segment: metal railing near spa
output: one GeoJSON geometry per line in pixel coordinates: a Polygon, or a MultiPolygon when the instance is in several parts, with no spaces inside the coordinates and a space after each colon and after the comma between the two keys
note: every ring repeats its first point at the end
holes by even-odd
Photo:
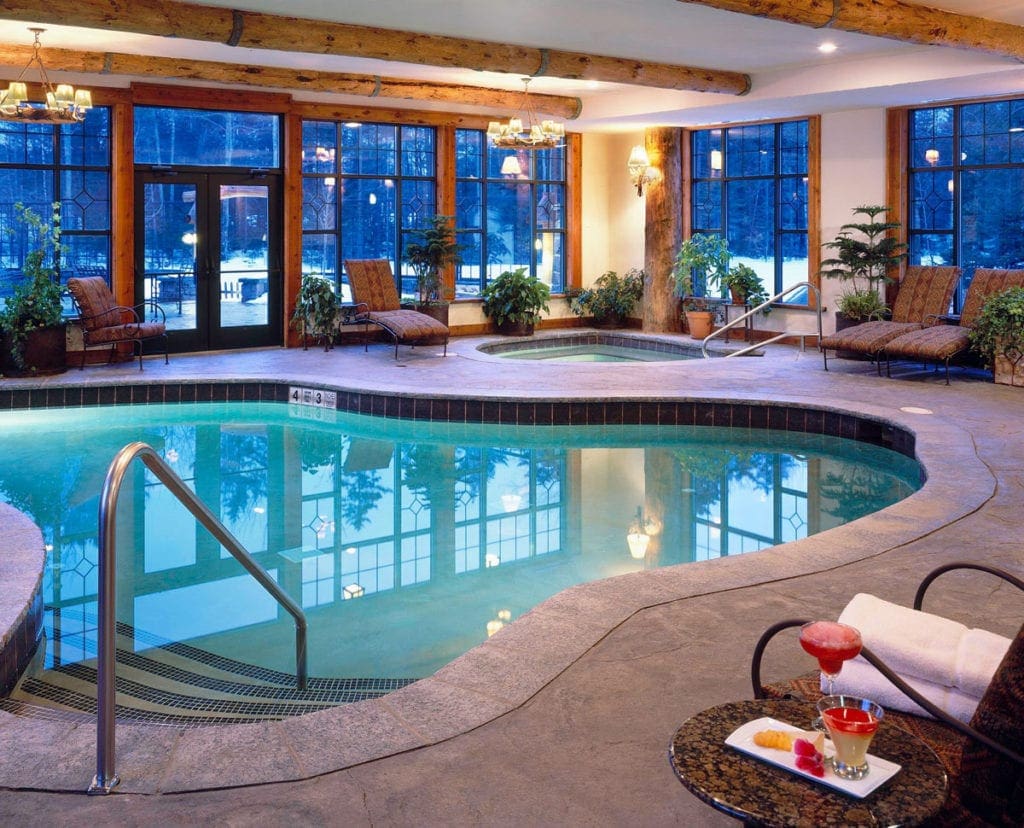
{"type": "MultiPolygon", "coordinates": [[[[702,354],[705,359],[709,358],[708,345],[712,339],[728,335],[729,331],[750,319],[756,314],[793,293],[805,288],[813,295],[817,322],[817,337],[820,342],[822,335],[822,310],[820,290],[810,282],[803,281],[791,286],[717,329],[702,340],[702,354]]],[[[728,357],[744,356],[758,349],[788,337],[800,337],[801,351],[805,350],[805,338],[810,335],[804,331],[785,330],[769,338],[752,344],[735,351],[728,352],[723,356],[728,357]]]]}

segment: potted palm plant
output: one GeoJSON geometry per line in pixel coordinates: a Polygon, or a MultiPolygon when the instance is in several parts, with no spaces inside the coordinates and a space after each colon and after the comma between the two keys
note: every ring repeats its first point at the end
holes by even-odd
{"type": "Polygon", "coordinates": [[[608,271],[597,278],[591,287],[581,291],[571,300],[570,307],[573,313],[579,316],[591,316],[593,324],[598,327],[621,327],[624,319],[633,309],[642,296],[643,290],[644,270],[633,268],[620,277],[615,271],[608,271]]]}
{"type": "Polygon", "coordinates": [[[888,275],[889,268],[896,266],[905,255],[904,246],[893,237],[890,232],[899,228],[901,223],[883,220],[890,207],[870,205],[853,208],[854,216],[864,216],[866,220],[852,222],[842,226],[836,238],[823,246],[836,250],[836,256],[821,262],[819,275],[826,278],[837,278],[848,285],[837,301],[836,325],[837,330],[872,319],[882,319],[888,308],[878,289],[884,284],[893,280],[888,275]]]}
{"type": "Polygon", "coordinates": [[[15,286],[13,293],[0,313],[0,330],[4,334],[3,361],[3,373],[10,376],[54,374],[66,371],[66,324],[63,318],[62,291],[56,269],[62,252],[59,204],[54,204],[51,223],[47,224],[37,213],[18,202],[15,207],[17,217],[38,240],[38,246],[26,254],[23,267],[24,280],[15,286]]]}
{"type": "Polygon", "coordinates": [[[972,348],[981,355],[992,369],[995,383],[1019,386],[1024,386],[1024,287],[1013,287],[989,297],[971,328],[970,339],[972,348]]]}
{"type": "Polygon", "coordinates": [[[706,290],[720,283],[728,272],[729,253],[726,240],[717,234],[706,234],[696,233],[683,242],[677,255],[673,271],[677,294],[681,297],[688,330],[693,338],[702,339],[712,332],[714,315],[705,296],[706,290]]]}
{"type": "Polygon", "coordinates": [[[504,271],[482,290],[483,312],[495,322],[499,333],[506,335],[523,336],[532,335],[535,324],[541,320],[540,311],[549,311],[550,288],[534,276],[528,275],[525,267],[504,271]]]}
{"type": "Polygon", "coordinates": [[[417,278],[417,290],[418,296],[416,309],[437,319],[444,324],[448,325],[448,304],[443,295],[442,284],[442,273],[448,266],[460,263],[462,246],[456,242],[452,216],[433,215],[427,227],[410,231],[411,240],[405,247],[405,259],[413,268],[417,278]]]}

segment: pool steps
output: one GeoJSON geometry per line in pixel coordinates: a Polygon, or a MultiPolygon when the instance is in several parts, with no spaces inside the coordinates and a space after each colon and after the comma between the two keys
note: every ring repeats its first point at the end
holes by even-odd
{"type": "MultiPolygon", "coordinates": [[[[116,633],[118,673],[115,683],[117,698],[116,719],[125,722],[193,726],[277,720],[356,701],[377,698],[411,683],[416,679],[334,678],[310,678],[306,690],[296,690],[294,675],[234,660],[188,645],[164,640],[119,622],[116,633]]],[[[41,641],[39,653],[2,708],[29,716],[39,707],[91,715],[96,714],[96,675],[95,640],[81,635],[83,615],[66,609],[55,615],[53,644],[87,657],[45,669],[40,666],[48,640],[41,641]],[[58,618],[69,620],[72,631],[61,632],[58,618]]]]}

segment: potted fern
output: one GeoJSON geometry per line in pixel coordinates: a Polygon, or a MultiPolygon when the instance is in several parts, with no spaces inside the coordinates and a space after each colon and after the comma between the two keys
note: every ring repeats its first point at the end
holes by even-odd
{"type": "Polygon", "coordinates": [[[410,231],[411,241],[406,244],[405,259],[412,266],[417,278],[417,298],[416,310],[427,314],[448,325],[448,303],[443,296],[442,275],[445,268],[460,263],[462,246],[456,242],[452,216],[438,214],[432,217],[427,227],[410,231]]]}
{"type": "Polygon", "coordinates": [[[995,383],[1019,386],[1024,386],[1024,287],[1012,287],[989,298],[984,305],[970,332],[971,347],[981,355],[992,369],[995,383]]]}
{"type": "Polygon", "coordinates": [[[572,312],[579,316],[591,316],[593,324],[598,327],[621,327],[624,319],[633,309],[642,296],[643,290],[644,270],[633,268],[620,277],[615,271],[608,271],[597,278],[592,286],[579,292],[571,301],[570,306],[572,312]]]}
{"type": "Polygon", "coordinates": [[[688,330],[694,339],[703,339],[712,332],[714,315],[705,295],[707,288],[718,285],[728,272],[729,255],[727,241],[717,234],[706,234],[696,233],[682,244],[676,258],[673,273],[676,285],[676,293],[681,297],[688,330]]]}
{"type": "Polygon", "coordinates": [[[548,311],[548,301],[550,297],[550,290],[547,285],[535,277],[527,274],[525,266],[514,270],[505,271],[488,283],[482,292],[483,312],[496,323],[499,333],[514,336],[527,336],[532,334],[536,323],[540,321],[540,311],[548,311]]]}
{"type": "Polygon", "coordinates": [[[38,240],[38,246],[26,254],[23,267],[24,280],[15,286],[13,293],[0,313],[0,330],[4,334],[3,373],[9,376],[24,376],[63,373],[66,369],[66,324],[63,317],[62,290],[56,270],[63,248],[61,243],[60,204],[54,203],[51,221],[48,225],[37,213],[18,202],[15,207],[17,217],[38,240]]]}
{"type": "Polygon", "coordinates": [[[837,301],[836,330],[865,321],[882,318],[889,309],[879,291],[881,286],[893,280],[888,275],[889,269],[897,265],[906,254],[904,248],[890,233],[900,227],[900,223],[884,220],[891,207],[869,205],[853,208],[854,217],[863,216],[865,220],[852,222],[842,226],[836,238],[823,246],[836,250],[836,256],[821,262],[819,273],[822,277],[839,279],[848,285],[837,301]]]}

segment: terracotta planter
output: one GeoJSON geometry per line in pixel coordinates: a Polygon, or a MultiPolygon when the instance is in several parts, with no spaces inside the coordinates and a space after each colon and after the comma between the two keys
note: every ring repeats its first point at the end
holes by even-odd
{"type": "Polygon", "coordinates": [[[510,320],[506,320],[497,325],[497,332],[502,335],[509,336],[529,336],[533,334],[535,326],[531,323],[519,322],[514,322],[510,320]]]}
{"type": "Polygon", "coordinates": [[[713,328],[714,314],[710,311],[685,311],[685,315],[687,322],[687,328],[692,338],[702,340],[712,332],[713,328]]]}
{"type": "Polygon", "coordinates": [[[0,361],[4,374],[8,376],[29,376],[58,374],[66,371],[66,325],[62,325],[36,330],[29,333],[23,344],[23,357],[26,367],[20,368],[11,355],[5,336],[0,361]]]}
{"type": "Polygon", "coordinates": [[[993,376],[995,383],[1009,385],[1019,387],[1024,387],[1024,355],[1015,362],[1000,354],[997,354],[994,359],[993,376]]]}

